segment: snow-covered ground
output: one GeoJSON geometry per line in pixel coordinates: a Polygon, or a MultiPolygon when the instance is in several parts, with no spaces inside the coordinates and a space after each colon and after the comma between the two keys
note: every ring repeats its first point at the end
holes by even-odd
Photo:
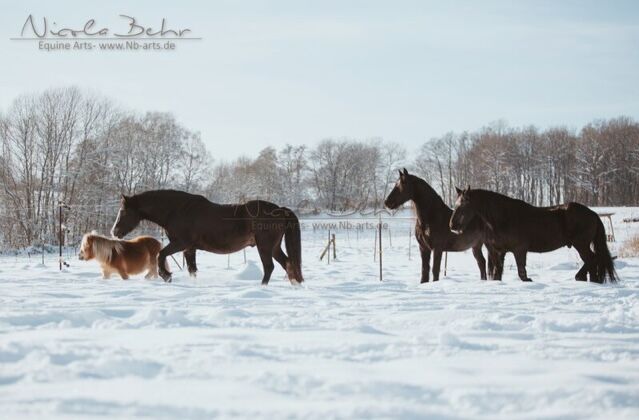
{"type": "MultiPolygon", "coordinates": [[[[409,221],[398,218],[389,221],[393,245],[386,231],[384,239],[384,282],[377,281],[379,267],[373,260],[373,231],[337,231],[337,261],[318,260],[327,232],[310,228],[315,221],[306,220],[303,234],[305,286],[293,289],[278,266],[268,288],[260,287],[261,269],[255,249],[248,250],[246,266],[241,252],[230,257],[198,253],[200,275],[195,281],[176,268],[173,284],[139,279],[101,281],[97,263],[69,260],[70,267],[59,273],[55,256],[47,256],[44,267],[38,257],[0,257],[0,418],[112,417],[191,418],[233,417],[250,418],[607,418],[639,418],[639,258],[617,259],[621,285],[603,286],[573,281],[579,259],[572,248],[541,255],[529,254],[528,272],[535,282],[522,284],[517,278],[512,258],[508,256],[504,282],[481,282],[471,252],[449,254],[447,276],[437,283],[418,285],[420,262],[414,240],[408,259],[409,221]]],[[[620,223],[622,217],[639,214],[639,209],[615,209],[616,248],[639,224],[620,223]]]]}

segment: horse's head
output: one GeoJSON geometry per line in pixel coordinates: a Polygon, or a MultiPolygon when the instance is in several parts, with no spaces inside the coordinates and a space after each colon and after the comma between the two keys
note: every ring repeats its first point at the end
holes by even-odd
{"type": "Polygon", "coordinates": [[[406,169],[404,167],[403,171],[399,171],[399,178],[393,189],[389,194],[384,203],[389,209],[395,209],[413,198],[414,189],[412,180],[409,175],[406,169]]]}
{"type": "Polygon", "coordinates": [[[474,218],[475,214],[471,200],[471,190],[469,185],[467,189],[463,190],[456,187],[457,195],[458,195],[449,224],[451,231],[457,234],[461,234],[466,229],[473,218],[474,218]]]}
{"type": "Polygon", "coordinates": [[[135,204],[135,200],[133,198],[122,195],[120,208],[115,222],[111,230],[112,235],[118,238],[122,238],[134,229],[138,225],[141,220],[141,215],[135,204]]]}
{"type": "Polygon", "coordinates": [[[93,233],[88,233],[83,236],[78,257],[80,261],[81,260],[90,260],[94,258],[93,245],[93,241],[94,237],[93,233]]]}

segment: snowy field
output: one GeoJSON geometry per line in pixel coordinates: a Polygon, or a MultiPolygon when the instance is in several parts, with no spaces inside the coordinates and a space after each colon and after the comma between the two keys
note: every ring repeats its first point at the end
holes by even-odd
{"type": "MultiPolygon", "coordinates": [[[[373,231],[337,231],[337,261],[318,261],[327,232],[310,228],[312,221],[306,220],[303,235],[305,286],[293,289],[278,266],[268,287],[260,287],[261,268],[256,250],[249,249],[245,266],[242,252],[229,257],[198,252],[199,277],[194,280],[169,260],[175,273],[172,285],[139,277],[128,281],[101,280],[97,263],[69,259],[70,267],[59,273],[56,256],[47,256],[43,266],[38,256],[0,256],[0,418],[84,418],[95,416],[122,418],[388,418],[639,418],[639,258],[617,259],[617,269],[623,283],[613,287],[573,281],[579,262],[576,252],[570,248],[543,255],[529,254],[528,271],[534,283],[519,282],[511,255],[507,259],[503,282],[481,282],[471,252],[449,254],[447,276],[437,283],[418,285],[420,261],[414,240],[409,261],[408,220],[389,220],[392,239],[384,232],[384,282],[378,282],[378,265],[373,260],[373,231]]],[[[639,226],[620,222],[623,217],[639,215],[639,209],[613,209],[617,242],[612,251],[639,226]]]]}

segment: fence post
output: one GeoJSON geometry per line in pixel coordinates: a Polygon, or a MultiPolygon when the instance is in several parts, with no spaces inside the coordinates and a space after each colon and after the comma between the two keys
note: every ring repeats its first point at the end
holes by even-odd
{"type": "Polygon", "coordinates": [[[382,227],[381,216],[380,216],[378,225],[379,239],[379,277],[380,283],[383,279],[382,270],[383,263],[382,262],[382,227]]]}
{"type": "Polygon", "coordinates": [[[332,234],[332,239],[331,239],[333,246],[333,259],[336,260],[336,249],[335,234],[332,234]]]}
{"type": "Polygon", "coordinates": [[[60,200],[59,205],[59,239],[59,269],[61,272],[62,268],[62,203],[60,200]]]}
{"type": "Polygon", "coordinates": [[[374,232],[374,262],[378,261],[377,260],[377,243],[378,237],[377,232],[374,232]]]}
{"type": "Polygon", "coordinates": [[[331,232],[329,228],[328,233],[327,253],[327,264],[330,264],[330,252],[331,236],[331,232]]]}

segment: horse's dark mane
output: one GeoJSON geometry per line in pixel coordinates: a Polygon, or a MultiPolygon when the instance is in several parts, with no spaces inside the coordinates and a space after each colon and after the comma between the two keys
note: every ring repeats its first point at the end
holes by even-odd
{"type": "Polygon", "coordinates": [[[441,211],[444,210],[444,218],[448,219],[452,210],[446,204],[437,192],[423,179],[411,174],[407,175],[412,182],[415,192],[415,197],[414,201],[416,212],[425,224],[432,223],[437,215],[437,210],[441,211]],[[416,197],[418,193],[420,197],[416,197]]]}
{"type": "Polygon", "coordinates": [[[132,197],[134,200],[140,198],[161,198],[166,199],[172,197],[200,197],[204,198],[203,196],[182,191],[170,189],[163,189],[159,190],[149,190],[133,196],[132,197]]]}

